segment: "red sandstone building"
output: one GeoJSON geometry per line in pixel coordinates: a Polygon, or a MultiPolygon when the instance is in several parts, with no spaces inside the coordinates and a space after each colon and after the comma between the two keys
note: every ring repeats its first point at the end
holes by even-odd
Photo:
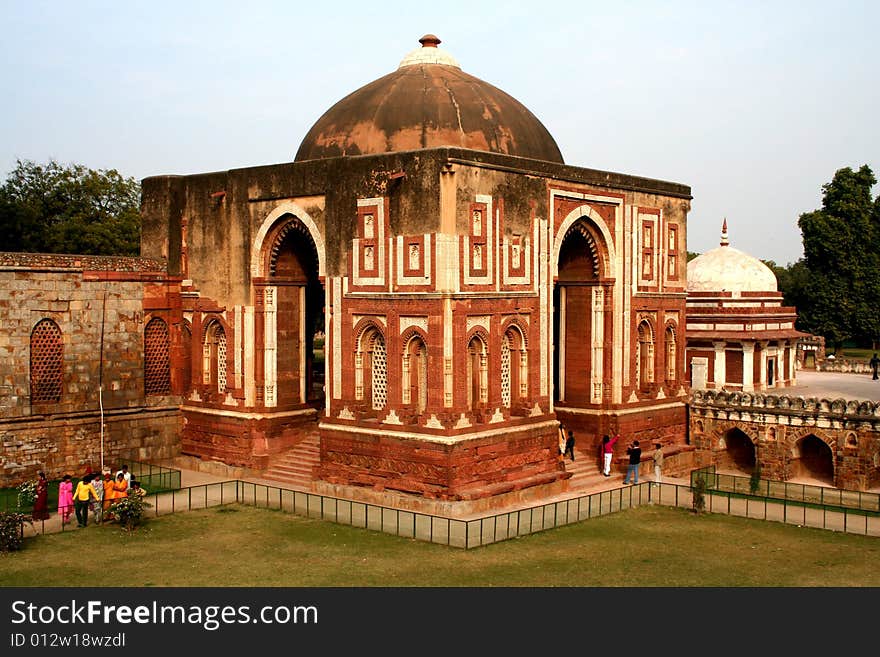
{"type": "MultiPolygon", "coordinates": [[[[455,501],[565,488],[567,474],[557,459],[556,433],[559,420],[575,430],[581,451],[589,451],[606,432],[667,444],[684,444],[686,431],[685,328],[687,214],[692,194],[685,185],[566,165],[552,136],[529,110],[503,91],[469,74],[430,35],[389,74],[349,94],[317,120],[290,163],[187,176],[158,176],[143,180],[142,274],[127,276],[78,264],[72,276],[107,283],[120,276],[133,286],[112,310],[114,334],[110,341],[131,359],[102,360],[104,381],[124,382],[129,395],[111,394],[103,402],[114,419],[122,410],[167,413],[150,423],[137,447],[142,458],[174,452],[260,470],[317,428],[321,461],[313,473],[316,486],[361,487],[455,501]]],[[[7,433],[25,427],[36,438],[79,414],[83,431],[43,450],[6,449],[5,477],[41,466],[55,474],[86,458],[96,460],[96,352],[71,354],[79,321],[95,320],[99,287],[90,295],[88,313],[51,308],[67,293],[60,288],[55,300],[33,290],[26,293],[31,307],[13,336],[15,356],[31,366],[4,373],[15,393],[3,392],[18,424],[5,424],[7,433]],[[54,410],[36,403],[33,378],[35,371],[52,371],[54,410]],[[77,408],[65,406],[75,369],[84,371],[77,408]],[[44,318],[54,322],[45,346],[35,331],[44,318]]],[[[127,425],[110,421],[105,430],[116,454],[124,453],[127,425]]],[[[26,262],[0,270],[11,279],[25,274],[26,262]]]]}

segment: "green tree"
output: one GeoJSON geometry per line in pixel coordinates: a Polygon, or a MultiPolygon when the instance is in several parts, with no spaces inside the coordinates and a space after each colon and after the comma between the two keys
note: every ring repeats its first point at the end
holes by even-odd
{"type": "Polygon", "coordinates": [[[798,310],[797,329],[809,331],[801,316],[801,310],[809,307],[809,301],[807,295],[807,284],[809,280],[809,271],[803,258],[793,263],[789,263],[786,267],[777,266],[774,261],[764,261],[776,276],[778,283],[778,289],[783,295],[783,305],[792,306],[798,310]]]}
{"type": "Polygon", "coordinates": [[[864,165],[857,172],[847,167],[837,171],[832,181],[823,186],[823,201],[821,209],[802,214],[798,222],[803,236],[804,264],[807,271],[803,298],[799,311],[804,329],[824,336],[828,342],[838,348],[844,340],[853,339],[861,341],[876,340],[880,333],[880,257],[876,249],[880,235],[880,204],[871,197],[871,189],[877,181],[869,166],[864,165]]]}
{"type": "Polygon", "coordinates": [[[124,178],[115,170],[93,170],[78,164],[62,165],[52,160],[45,165],[19,160],[0,189],[0,250],[10,251],[102,255],[138,255],[140,235],[140,184],[133,178],[124,178]]]}

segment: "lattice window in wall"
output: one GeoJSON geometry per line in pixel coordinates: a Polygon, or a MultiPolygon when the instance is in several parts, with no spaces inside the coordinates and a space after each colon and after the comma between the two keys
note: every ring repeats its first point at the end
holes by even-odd
{"type": "Polygon", "coordinates": [[[218,324],[216,328],[217,364],[217,386],[218,392],[226,392],[227,386],[227,365],[226,361],[227,355],[227,343],[225,333],[222,327],[218,324]]]}
{"type": "Polygon", "coordinates": [[[428,379],[427,364],[427,354],[424,344],[420,344],[417,354],[417,358],[419,370],[418,374],[419,396],[419,403],[418,410],[420,414],[426,410],[427,406],[428,379]]]}
{"type": "Polygon", "coordinates": [[[182,372],[182,387],[184,391],[188,393],[191,389],[192,385],[192,336],[191,331],[188,325],[184,324],[182,328],[182,345],[184,365],[182,372]]]}
{"type": "Polygon", "coordinates": [[[145,328],[144,337],[144,372],[145,394],[150,395],[166,395],[170,393],[170,356],[168,326],[162,318],[152,318],[145,328]]]}
{"type": "Polygon", "coordinates": [[[666,349],[666,367],[667,373],[665,378],[669,381],[676,381],[676,348],[675,333],[673,327],[668,327],[666,330],[666,339],[665,343],[666,349]]]}
{"type": "Polygon", "coordinates": [[[30,369],[31,403],[50,403],[60,401],[62,389],[63,357],[63,344],[61,330],[55,322],[49,319],[44,319],[37,323],[32,332],[30,343],[30,369]]]}
{"type": "Polygon", "coordinates": [[[511,405],[511,348],[509,335],[505,335],[502,342],[501,353],[501,393],[502,405],[509,409],[511,405]]]}
{"type": "Polygon", "coordinates": [[[372,347],[372,364],[371,368],[372,384],[372,410],[381,410],[385,407],[387,400],[387,359],[385,343],[381,335],[377,334],[374,339],[372,347]]]}

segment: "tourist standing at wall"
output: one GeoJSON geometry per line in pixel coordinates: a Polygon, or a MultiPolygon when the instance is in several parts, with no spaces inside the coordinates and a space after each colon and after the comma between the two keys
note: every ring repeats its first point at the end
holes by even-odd
{"type": "Polygon", "coordinates": [[[92,484],[97,494],[97,501],[91,506],[94,514],[94,519],[96,523],[101,522],[103,509],[104,484],[104,480],[98,473],[94,473],[92,480],[92,484]]]}
{"type": "Polygon", "coordinates": [[[603,472],[604,476],[609,477],[610,475],[611,463],[613,455],[613,446],[620,437],[618,433],[612,438],[607,434],[603,436],[603,444],[602,448],[603,458],[603,472]]]}
{"type": "Polygon", "coordinates": [[[655,450],[653,455],[654,471],[654,480],[656,484],[661,484],[662,469],[664,458],[661,444],[657,443],[655,446],[655,450]]]}
{"type": "Polygon", "coordinates": [[[641,450],[638,440],[634,440],[627,449],[627,453],[629,457],[627,472],[624,480],[624,484],[628,484],[630,483],[637,484],[641,457],[641,450]]]}
{"type": "Polygon", "coordinates": [[[880,359],[875,352],[869,363],[872,369],[873,377],[872,375],[873,380],[878,380],[878,367],[880,367],[880,359]]]}
{"type": "Polygon", "coordinates": [[[572,430],[568,430],[567,438],[565,443],[564,454],[568,454],[573,462],[575,459],[574,451],[575,441],[574,435],[572,430]]]}
{"type": "Polygon", "coordinates": [[[97,493],[91,483],[93,475],[89,474],[84,477],[77,485],[76,489],[73,496],[78,527],[85,528],[87,524],[90,507],[90,502],[97,499],[97,493]]]}
{"type": "Polygon", "coordinates": [[[35,497],[32,515],[33,520],[44,520],[49,519],[48,504],[48,483],[44,471],[39,471],[35,497]]]}
{"type": "Polygon", "coordinates": [[[131,484],[131,474],[128,469],[128,465],[123,464],[121,468],[117,473],[117,480],[120,473],[124,477],[127,489],[131,484]]]}
{"type": "Polygon", "coordinates": [[[73,488],[71,475],[65,474],[59,484],[58,505],[58,512],[61,517],[63,525],[70,521],[70,517],[73,512],[73,488]]]}

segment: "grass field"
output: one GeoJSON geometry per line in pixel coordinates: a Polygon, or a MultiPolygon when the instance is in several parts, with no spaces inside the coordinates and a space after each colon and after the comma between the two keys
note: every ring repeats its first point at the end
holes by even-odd
{"type": "Polygon", "coordinates": [[[27,539],[23,551],[0,555],[0,580],[3,586],[171,586],[414,587],[571,586],[604,587],[656,586],[731,587],[853,587],[880,586],[880,539],[711,514],[695,515],[685,510],[656,506],[640,508],[469,551],[445,547],[263,509],[234,506],[153,518],[129,535],[114,524],[27,539]],[[79,547],[88,540],[87,561],[79,547]]]}

